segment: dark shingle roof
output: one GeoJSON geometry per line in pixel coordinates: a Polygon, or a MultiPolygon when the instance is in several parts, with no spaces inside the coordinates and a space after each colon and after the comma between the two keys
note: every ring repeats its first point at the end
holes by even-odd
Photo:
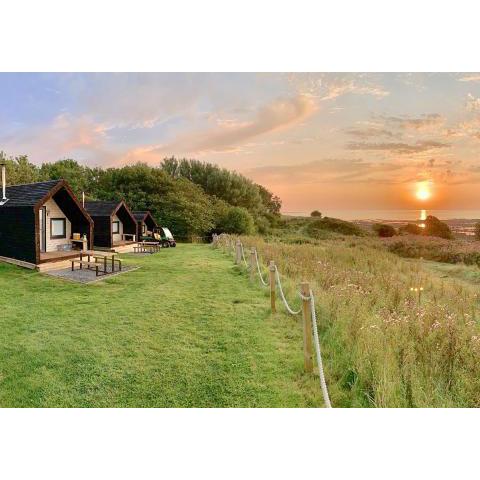
{"type": "Polygon", "coordinates": [[[6,196],[8,200],[1,208],[27,206],[33,206],[50,192],[61,180],[53,180],[49,181],[9,186],[6,187],[6,196]]]}
{"type": "Polygon", "coordinates": [[[136,220],[139,221],[144,220],[145,216],[150,213],[148,212],[150,211],[134,211],[132,213],[136,220]]]}
{"type": "Polygon", "coordinates": [[[113,213],[120,202],[108,201],[90,201],[85,203],[85,208],[91,216],[109,216],[113,213]]]}

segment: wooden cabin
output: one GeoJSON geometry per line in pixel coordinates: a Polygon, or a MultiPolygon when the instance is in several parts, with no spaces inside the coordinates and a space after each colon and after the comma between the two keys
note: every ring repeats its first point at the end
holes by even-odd
{"type": "Polygon", "coordinates": [[[42,263],[59,261],[77,257],[80,249],[93,248],[93,221],[77,199],[67,182],[63,180],[57,180],[10,186],[5,185],[5,175],[3,171],[3,198],[0,202],[0,260],[32,268],[38,267],[42,263]]]}
{"type": "Polygon", "coordinates": [[[153,237],[153,232],[158,226],[153,217],[150,211],[134,211],[133,214],[137,222],[137,239],[140,240],[144,237],[153,237]]]}
{"type": "Polygon", "coordinates": [[[137,241],[137,221],[126,204],[123,200],[119,202],[97,201],[85,202],[85,209],[93,219],[94,225],[94,246],[97,247],[113,249],[115,248],[133,244],[137,241]]]}

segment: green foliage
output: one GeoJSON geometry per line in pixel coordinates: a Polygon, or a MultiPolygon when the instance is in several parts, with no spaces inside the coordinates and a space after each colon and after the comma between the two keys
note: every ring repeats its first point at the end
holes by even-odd
{"type": "Polygon", "coordinates": [[[11,157],[7,158],[4,152],[0,152],[0,158],[6,162],[6,168],[7,180],[9,184],[19,184],[35,182],[39,180],[39,174],[38,169],[35,165],[30,163],[27,156],[11,157]]]}
{"type": "Polygon", "coordinates": [[[419,235],[423,234],[423,230],[420,226],[416,224],[408,223],[407,225],[400,227],[399,232],[402,234],[408,234],[419,235]]]}
{"type": "Polygon", "coordinates": [[[69,183],[76,195],[80,195],[82,191],[88,192],[92,180],[89,168],[78,164],[75,160],[69,159],[65,159],[52,163],[43,163],[39,170],[39,177],[41,180],[60,179],[64,179],[69,183]]]}
{"type": "Polygon", "coordinates": [[[437,217],[433,216],[427,216],[425,223],[424,234],[430,236],[435,236],[447,239],[453,238],[452,232],[449,227],[446,223],[440,221],[437,217]]]}
{"type": "Polygon", "coordinates": [[[226,225],[230,232],[251,233],[256,229],[265,234],[278,221],[281,204],[281,200],[263,187],[236,173],[194,160],[178,160],[174,158],[166,159],[160,168],[140,163],[135,165],[105,169],[82,166],[72,159],[66,159],[51,163],[45,163],[40,167],[30,163],[26,156],[6,159],[7,167],[7,180],[9,184],[27,183],[44,180],[57,179],[66,179],[79,197],[83,191],[89,200],[117,200],[124,199],[133,210],[150,210],[159,223],[170,228],[176,236],[188,238],[194,235],[206,235],[218,227],[223,232],[226,225]]]}
{"type": "Polygon", "coordinates": [[[228,207],[221,217],[219,219],[216,226],[216,230],[222,233],[243,234],[248,235],[254,232],[254,221],[252,215],[245,209],[241,207],[228,207]]]}
{"type": "Polygon", "coordinates": [[[353,223],[334,218],[326,217],[309,222],[306,228],[307,234],[314,238],[322,238],[322,233],[326,231],[346,235],[362,236],[366,233],[361,228],[353,223]]]}
{"type": "Polygon", "coordinates": [[[256,184],[242,175],[214,165],[194,160],[183,159],[179,160],[173,157],[163,160],[161,169],[174,178],[185,178],[202,188],[208,194],[224,201],[233,206],[242,207],[248,210],[253,216],[256,222],[266,218],[269,222],[273,221],[273,217],[278,216],[281,208],[281,200],[263,187],[256,184]]]}
{"type": "Polygon", "coordinates": [[[397,233],[396,229],[392,226],[387,224],[374,224],[372,228],[373,228],[374,232],[380,237],[392,237],[396,235],[397,233]]]}
{"type": "Polygon", "coordinates": [[[315,210],[311,212],[310,216],[313,217],[320,217],[321,219],[322,215],[321,212],[317,210],[315,210]]]}

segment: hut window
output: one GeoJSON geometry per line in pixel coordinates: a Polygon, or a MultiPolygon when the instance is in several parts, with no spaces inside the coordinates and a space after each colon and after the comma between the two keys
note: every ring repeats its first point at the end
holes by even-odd
{"type": "Polygon", "coordinates": [[[119,221],[113,221],[112,224],[112,233],[114,234],[118,234],[120,231],[119,221]]]}
{"type": "Polygon", "coordinates": [[[51,218],[50,227],[50,238],[53,239],[59,239],[66,238],[66,219],[64,218],[51,218]]]}

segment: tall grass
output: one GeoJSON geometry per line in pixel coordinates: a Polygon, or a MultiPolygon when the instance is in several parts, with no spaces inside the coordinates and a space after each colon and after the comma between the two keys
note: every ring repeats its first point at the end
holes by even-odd
{"type": "Polygon", "coordinates": [[[262,262],[274,260],[286,281],[288,297],[295,300],[300,280],[309,280],[316,297],[319,325],[327,379],[334,406],[417,407],[475,407],[480,405],[480,334],[477,320],[479,304],[474,287],[449,278],[445,279],[428,271],[420,261],[405,260],[361,239],[337,241],[327,240],[318,245],[292,245],[279,242],[268,242],[258,237],[243,237],[243,245],[256,247],[262,262]],[[420,302],[417,293],[411,291],[411,286],[424,288],[420,302]]]}

